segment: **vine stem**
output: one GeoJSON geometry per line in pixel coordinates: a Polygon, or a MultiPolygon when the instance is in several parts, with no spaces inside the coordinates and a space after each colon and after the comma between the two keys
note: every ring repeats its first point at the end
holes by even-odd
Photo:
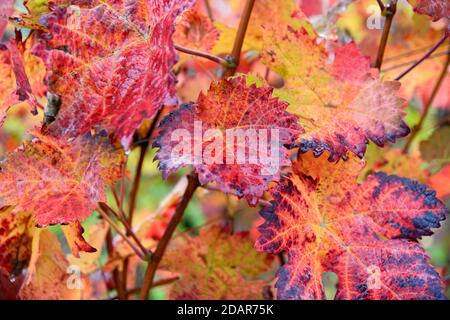
{"type": "Polygon", "coordinates": [[[132,249],[138,257],[144,260],[146,259],[145,254],[138,249],[132,242],[120,229],[111,219],[108,215],[102,208],[100,205],[97,208],[100,214],[105,221],[122,237],[132,249]]]}
{"type": "Polygon", "coordinates": [[[188,48],[175,44],[174,46],[176,50],[184,53],[204,58],[210,60],[219,64],[224,67],[229,67],[230,63],[227,60],[217,56],[204,52],[188,48]]]}
{"type": "Polygon", "coordinates": [[[384,5],[382,1],[378,0],[378,3],[383,16],[385,16],[385,22],[381,39],[377,54],[376,60],[373,66],[375,68],[380,69],[382,65],[385,51],[390,31],[392,24],[396,11],[397,4],[397,0],[390,1],[389,4],[384,5]]]}
{"type": "Polygon", "coordinates": [[[428,58],[442,45],[448,37],[448,35],[446,32],[443,37],[427,52],[424,56],[417,61],[411,66],[399,75],[395,80],[399,81],[401,79],[410,72],[423,62],[425,60],[428,58]]]}
{"type": "Polygon", "coordinates": [[[137,236],[133,231],[127,220],[123,214],[119,215],[110,207],[105,203],[102,202],[98,203],[98,204],[102,210],[106,213],[108,212],[114,215],[124,226],[128,235],[135,241],[139,248],[146,257],[149,253],[148,250],[144,247],[142,243],[137,236]]]}
{"type": "Polygon", "coordinates": [[[241,53],[245,37],[252,11],[254,6],[255,0],[247,0],[241,17],[237,33],[235,39],[231,55],[232,65],[228,67],[225,71],[225,77],[229,77],[234,75],[238,66],[239,66],[241,53]]]}
{"type": "Polygon", "coordinates": [[[193,174],[188,175],[188,184],[180,202],[177,207],[175,212],[170,221],[161,239],[158,243],[157,247],[148,263],[140,293],[140,298],[143,300],[147,300],[150,289],[151,289],[156,271],[160,263],[172,236],[181,220],[187,206],[196,190],[200,184],[198,179],[198,175],[193,173],[193,174]]]}
{"type": "Polygon", "coordinates": [[[403,149],[403,153],[407,153],[417,133],[421,130],[428,113],[439,90],[441,86],[444,81],[450,61],[450,55],[447,55],[447,58],[439,78],[434,87],[430,97],[427,103],[422,112],[421,117],[418,124],[414,128],[408,140],[403,149]]]}
{"type": "Polygon", "coordinates": [[[130,198],[128,214],[129,214],[128,219],[130,226],[132,226],[133,219],[137,196],[139,188],[145,156],[150,145],[150,139],[156,127],[160,117],[162,113],[163,106],[157,113],[146,135],[143,140],[144,140],[140,146],[140,154],[133,183],[132,189],[130,194],[130,198]]]}

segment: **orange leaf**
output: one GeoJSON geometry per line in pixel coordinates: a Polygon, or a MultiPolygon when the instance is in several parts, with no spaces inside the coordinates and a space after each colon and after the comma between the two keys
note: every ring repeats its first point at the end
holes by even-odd
{"type": "Polygon", "coordinates": [[[128,149],[134,133],[145,118],[152,119],[163,104],[176,104],[175,93],[175,76],[171,70],[177,59],[172,40],[175,18],[191,5],[192,0],[184,0],[106,1],[81,1],[80,6],[71,6],[67,8],[57,8],[45,17],[48,33],[44,33],[33,51],[44,60],[48,70],[47,77],[50,91],[63,99],[57,120],[52,125],[52,131],[62,136],[75,137],[85,133],[95,126],[101,126],[113,136],[119,139],[124,147],[128,149]]]}
{"type": "Polygon", "coordinates": [[[91,136],[90,133],[71,142],[61,140],[35,132],[36,138],[31,141],[26,141],[22,147],[7,155],[6,160],[1,164],[0,181],[0,198],[4,205],[16,206],[14,211],[28,211],[33,213],[34,220],[38,225],[65,224],[82,220],[91,214],[99,201],[105,201],[104,188],[120,177],[122,163],[124,159],[123,151],[115,149],[104,135],[91,136]]]}
{"type": "Polygon", "coordinates": [[[272,206],[262,210],[261,214],[265,221],[259,228],[261,235],[256,244],[257,249],[274,254],[284,251],[288,253],[288,262],[278,272],[278,297],[282,299],[324,299],[321,277],[324,272],[336,272],[338,279],[336,299],[445,299],[442,280],[429,263],[427,254],[417,241],[420,237],[432,234],[431,228],[437,228],[448,212],[443,203],[435,198],[435,193],[425,186],[405,178],[379,173],[369,176],[363,184],[355,183],[361,164],[353,156],[346,162],[328,163],[324,157],[316,159],[308,152],[294,168],[294,173],[283,179],[277,187],[270,191],[274,199],[272,206]]]}
{"type": "Polygon", "coordinates": [[[258,276],[270,270],[272,260],[270,256],[255,251],[247,233],[230,234],[216,226],[201,230],[197,237],[190,237],[184,241],[178,241],[166,254],[160,268],[174,272],[179,273],[181,278],[175,282],[170,295],[171,299],[231,299],[235,300],[246,299],[263,299],[263,288],[267,285],[266,281],[258,280],[258,276]]]}

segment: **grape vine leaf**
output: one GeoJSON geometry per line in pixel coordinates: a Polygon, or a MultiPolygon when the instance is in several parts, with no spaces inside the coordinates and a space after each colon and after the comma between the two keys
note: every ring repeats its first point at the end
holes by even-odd
{"type": "Polygon", "coordinates": [[[89,216],[96,207],[99,201],[105,201],[105,195],[104,188],[119,178],[124,157],[123,151],[112,146],[105,134],[100,133],[94,136],[89,133],[70,142],[36,132],[31,133],[37,137],[30,141],[26,141],[23,146],[8,154],[1,164],[0,179],[0,205],[5,206],[15,206],[14,211],[27,211],[32,213],[34,222],[39,225],[44,226],[52,224],[65,224],[80,221],[89,216]]]}
{"type": "Polygon", "coordinates": [[[57,237],[46,229],[38,229],[33,238],[31,258],[26,277],[18,294],[19,298],[23,300],[64,300],[81,299],[82,295],[82,291],[76,287],[77,283],[73,283],[78,279],[70,280],[69,264],[66,259],[57,237]]]}
{"type": "Polygon", "coordinates": [[[256,252],[247,232],[232,234],[217,226],[202,229],[197,237],[190,237],[176,242],[166,254],[161,263],[161,268],[179,274],[181,278],[175,282],[170,294],[171,299],[203,300],[208,299],[238,299],[263,299],[263,288],[267,285],[266,281],[257,278],[271,269],[273,258],[267,254],[256,252]]]}
{"type": "Polygon", "coordinates": [[[267,27],[264,37],[263,63],[285,78],[285,87],[275,90],[273,94],[290,103],[288,111],[297,115],[306,132],[299,139],[302,153],[311,149],[317,157],[325,151],[330,152],[330,161],[336,161],[341,157],[345,159],[349,150],[360,157],[364,156],[369,139],[379,146],[383,146],[387,141],[394,142],[397,138],[406,136],[410,131],[402,118],[405,114],[403,110],[404,100],[396,95],[401,85],[396,81],[382,81],[378,79],[378,72],[370,67],[369,59],[361,54],[354,42],[343,46],[335,44],[333,55],[325,49],[324,43],[318,44],[319,38],[310,36],[304,29],[297,30],[284,25],[276,27],[267,27]],[[330,63],[332,55],[335,59],[330,63]]]}
{"type": "Polygon", "coordinates": [[[8,274],[17,275],[21,273],[22,269],[28,265],[29,260],[31,253],[31,244],[34,228],[30,213],[22,211],[14,212],[12,207],[5,207],[0,210],[0,270],[2,270],[8,274]]]}
{"type": "Polygon", "coordinates": [[[443,168],[445,165],[450,164],[450,146],[448,142],[450,135],[450,125],[444,125],[433,132],[433,133],[429,139],[420,143],[420,151],[423,159],[429,163],[429,168],[432,173],[435,173],[443,168]]]}
{"type": "Polygon", "coordinates": [[[212,83],[207,94],[200,93],[197,103],[184,105],[169,114],[160,124],[160,133],[152,146],[159,148],[156,157],[164,178],[181,167],[192,165],[198,173],[200,184],[215,183],[222,192],[235,194],[240,198],[244,197],[251,205],[256,205],[258,199],[268,187],[269,182],[278,180],[281,166],[290,164],[285,145],[292,144],[302,129],[297,123],[297,118],[285,111],[288,104],[272,97],[272,88],[246,84],[245,75],[212,83]],[[278,148],[269,147],[257,142],[259,137],[268,141],[268,134],[278,148]],[[277,163],[270,163],[270,159],[277,160],[277,163]]]}
{"type": "Polygon", "coordinates": [[[67,259],[71,265],[79,267],[81,272],[85,274],[88,274],[98,269],[98,262],[101,256],[101,249],[105,241],[107,233],[109,230],[109,225],[105,220],[101,220],[93,224],[89,225],[88,230],[87,241],[93,245],[88,245],[88,248],[99,248],[95,252],[91,252],[84,250],[78,250],[84,252],[78,252],[78,256],[72,253],[72,255],[68,254],[67,259]]]}
{"type": "Polygon", "coordinates": [[[448,0],[407,0],[413,7],[415,12],[422,14],[427,15],[431,17],[434,22],[442,18],[450,18],[450,11],[449,4],[448,0]]]}
{"type": "Polygon", "coordinates": [[[70,137],[76,137],[97,126],[104,128],[115,138],[119,139],[124,147],[128,149],[135,131],[145,118],[152,119],[163,104],[176,104],[175,89],[175,77],[171,69],[178,58],[173,46],[172,37],[176,17],[192,4],[192,0],[179,0],[111,1],[90,0],[82,2],[79,7],[73,5],[66,8],[56,8],[44,18],[48,32],[42,34],[40,41],[34,48],[34,52],[43,59],[48,69],[47,80],[51,92],[61,97],[62,103],[57,119],[52,125],[53,134],[70,137]]]}
{"type": "Polygon", "coordinates": [[[187,47],[191,49],[208,52],[213,48],[219,36],[219,32],[209,18],[195,10],[190,9],[190,10],[185,11],[177,23],[175,33],[173,39],[176,44],[187,47]]]}
{"type": "Polygon", "coordinates": [[[420,237],[432,234],[431,228],[437,228],[448,212],[444,204],[435,197],[435,192],[412,180],[379,172],[370,176],[360,185],[354,181],[363,164],[353,156],[346,162],[330,163],[322,156],[317,160],[308,152],[295,164],[293,173],[282,179],[279,185],[270,191],[274,199],[271,206],[263,209],[260,215],[266,220],[259,228],[261,235],[256,244],[257,249],[274,254],[286,250],[289,261],[278,271],[277,280],[278,297],[282,299],[324,299],[321,276],[324,271],[335,272],[338,278],[336,299],[445,299],[442,282],[438,274],[429,263],[427,254],[417,241],[420,237]]]}
{"type": "Polygon", "coordinates": [[[83,237],[84,229],[81,225],[79,221],[76,221],[66,225],[61,226],[62,229],[72,253],[76,258],[80,258],[80,252],[94,253],[98,250],[89,244],[83,237]]]}

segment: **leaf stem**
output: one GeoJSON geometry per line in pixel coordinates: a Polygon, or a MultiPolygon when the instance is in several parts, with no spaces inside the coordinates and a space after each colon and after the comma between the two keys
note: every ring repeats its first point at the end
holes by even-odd
{"type": "Polygon", "coordinates": [[[380,69],[382,65],[385,51],[390,31],[392,24],[396,11],[397,4],[397,0],[391,0],[388,4],[384,5],[381,1],[377,1],[380,7],[382,14],[386,18],[385,21],[383,31],[381,38],[376,60],[373,66],[375,68],[380,69]]]}
{"type": "Polygon", "coordinates": [[[170,221],[161,239],[158,243],[157,247],[152,256],[152,260],[148,263],[139,297],[143,300],[147,300],[150,289],[153,283],[154,277],[159,264],[160,263],[172,236],[181,220],[186,208],[192,197],[195,191],[200,185],[198,178],[198,174],[192,174],[188,175],[188,184],[180,202],[177,207],[175,212],[170,221]]]}
{"type": "Polygon", "coordinates": [[[147,256],[149,253],[147,249],[146,249],[133,231],[126,218],[123,214],[119,215],[110,207],[105,203],[101,202],[97,203],[101,209],[106,213],[109,212],[120,219],[118,220],[121,221],[125,227],[127,235],[131,236],[138,246],[141,251],[147,256]]]}
{"type": "Polygon", "coordinates": [[[219,64],[224,67],[229,67],[230,64],[227,60],[217,56],[204,52],[188,48],[175,44],[174,46],[176,50],[184,53],[204,58],[210,60],[219,64]]]}
{"type": "Polygon", "coordinates": [[[414,127],[410,136],[408,140],[403,149],[403,153],[407,153],[413,141],[417,134],[422,128],[425,120],[436,96],[441,86],[444,81],[450,61],[450,55],[447,55],[447,59],[445,63],[439,78],[434,87],[430,97],[427,103],[422,112],[421,117],[418,124],[414,127]]]}
{"type": "Polygon", "coordinates": [[[247,0],[242,14],[237,33],[235,39],[231,55],[231,60],[234,64],[225,70],[225,77],[229,77],[234,75],[238,66],[240,62],[240,57],[247,29],[253,8],[254,6],[255,0],[247,0]]]}
{"type": "Polygon", "coordinates": [[[97,209],[100,214],[105,221],[107,221],[110,226],[113,227],[116,232],[125,240],[135,253],[137,256],[143,260],[146,260],[146,257],[144,253],[143,253],[137,248],[135,246],[132,242],[120,229],[110,218],[106,212],[102,209],[100,205],[98,205],[97,209]]]}
{"type": "MultiPolygon", "coordinates": [[[[384,73],[388,72],[401,68],[415,64],[419,60],[414,60],[403,63],[391,66],[381,70],[384,73]]],[[[444,56],[450,54],[450,50],[446,50],[448,51],[444,51],[436,53],[428,57],[428,59],[432,59],[444,56]]]]}
{"type": "Polygon", "coordinates": [[[432,55],[444,42],[447,39],[448,35],[446,32],[443,37],[427,52],[424,56],[417,61],[410,67],[400,74],[395,80],[399,81],[401,79],[411,71],[432,55]]]}

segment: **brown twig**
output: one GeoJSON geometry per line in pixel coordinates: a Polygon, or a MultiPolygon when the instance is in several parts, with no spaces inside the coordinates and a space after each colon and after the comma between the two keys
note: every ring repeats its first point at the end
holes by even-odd
{"type": "Polygon", "coordinates": [[[98,211],[104,220],[107,221],[110,226],[114,228],[114,229],[127,243],[130,246],[137,256],[143,260],[146,260],[146,256],[145,253],[141,252],[133,243],[120,229],[109,217],[107,213],[102,209],[100,205],[97,207],[98,211]]]}
{"type": "Polygon", "coordinates": [[[428,101],[422,112],[421,117],[418,124],[414,127],[410,136],[408,140],[403,149],[403,153],[407,153],[417,133],[421,130],[428,113],[437,94],[445,78],[450,61],[450,55],[447,55],[447,59],[438,80],[435,85],[428,101]]]}
{"type": "Polygon", "coordinates": [[[231,55],[230,56],[232,63],[232,65],[227,68],[224,75],[225,77],[229,77],[234,75],[238,66],[240,62],[240,57],[247,29],[253,8],[254,6],[255,0],[247,0],[242,14],[237,32],[234,43],[231,55]]]}
{"type": "Polygon", "coordinates": [[[377,2],[380,8],[381,12],[383,12],[385,8],[384,6],[384,2],[383,4],[382,0],[377,0],[377,2]]]}
{"type": "Polygon", "coordinates": [[[378,1],[381,11],[383,16],[385,16],[385,21],[383,31],[378,50],[376,60],[373,66],[375,68],[380,69],[383,62],[383,59],[390,31],[392,24],[396,11],[397,4],[397,0],[391,0],[389,4],[383,5],[382,1],[378,1]]]}
{"type": "Polygon", "coordinates": [[[177,207],[175,212],[170,221],[161,239],[158,243],[157,247],[153,254],[150,262],[148,263],[139,297],[143,300],[146,300],[153,282],[154,277],[159,264],[163,256],[172,236],[181,220],[186,208],[198,186],[200,185],[197,174],[190,174],[188,177],[188,184],[180,202],[177,207]]]}
{"type": "MultiPolygon", "coordinates": [[[[384,73],[389,72],[396,69],[405,67],[417,63],[418,60],[412,60],[401,64],[393,65],[381,70],[384,73]]],[[[450,50],[446,50],[448,51],[439,52],[430,56],[427,58],[428,60],[444,56],[450,54],[450,50]]]]}
{"type": "Polygon", "coordinates": [[[397,80],[397,81],[401,79],[415,68],[425,60],[429,57],[444,43],[448,36],[446,32],[443,37],[425,54],[422,58],[417,61],[410,67],[400,74],[395,80],[397,80]]]}
{"type": "Polygon", "coordinates": [[[114,210],[105,203],[101,202],[97,203],[101,209],[106,213],[110,213],[119,218],[119,222],[120,220],[124,226],[126,230],[126,234],[127,236],[131,236],[138,246],[139,248],[146,257],[149,253],[147,249],[146,249],[133,231],[126,218],[123,214],[119,216],[114,210]]]}
{"type": "Polygon", "coordinates": [[[175,44],[174,46],[176,50],[177,50],[184,53],[200,57],[210,60],[219,64],[224,67],[229,67],[230,63],[227,60],[217,56],[204,52],[188,48],[175,44]]]}

